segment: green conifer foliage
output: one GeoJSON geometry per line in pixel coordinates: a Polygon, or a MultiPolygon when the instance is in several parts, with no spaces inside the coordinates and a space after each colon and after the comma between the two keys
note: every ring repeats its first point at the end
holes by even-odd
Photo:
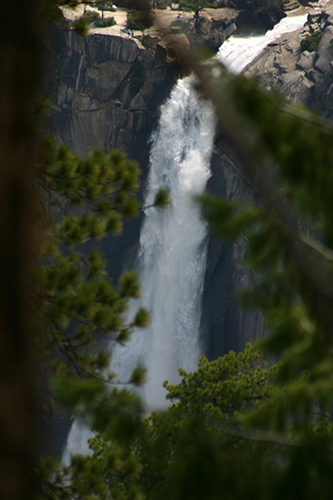
{"type": "Polygon", "coordinates": [[[40,142],[37,173],[38,185],[42,195],[42,205],[56,222],[49,222],[45,230],[42,263],[40,269],[39,294],[36,298],[41,324],[40,346],[41,363],[50,365],[58,374],[85,377],[91,375],[111,382],[113,374],[107,372],[110,360],[107,351],[96,347],[92,350],[92,345],[101,345],[107,341],[125,341],[134,326],[145,326],[149,320],[148,313],[141,308],[134,319],[124,322],[124,316],[129,298],[138,298],[140,294],[138,276],[133,272],[127,272],[120,279],[117,288],[108,278],[103,257],[96,249],[87,250],[84,244],[88,241],[103,238],[106,233],[119,234],[122,229],[122,218],[137,216],[140,206],[136,194],[139,187],[139,168],[135,162],[126,158],[122,152],[112,151],[108,155],[96,150],[83,160],[63,146],[58,146],[50,137],[44,137],[40,142]]]}
{"type": "MultiPolygon", "coordinates": [[[[258,351],[247,345],[245,352],[237,354],[233,352],[211,363],[204,356],[200,358],[197,371],[190,373],[180,370],[181,382],[177,385],[164,384],[168,392],[167,396],[173,403],[166,413],[154,413],[135,427],[126,427],[124,434],[110,411],[108,424],[104,425],[103,432],[90,439],[90,446],[93,451],[92,457],[74,457],[71,469],[59,474],[55,482],[50,473],[46,483],[48,494],[55,489],[56,484],[71,497],[77,491],[81,492],[79,498],[103,498],[136,499],[174,496],[179,499],[183,494],[189,499],[194,491],[196,499],[209,490],[216,494],[215,488],[221,484],[219,462],[243,454],[248,454],[259,447],[237,434],[238,415],[270,397],[273,387],[269,383],[276,373],[277,367],[267,368],[258,351]],[[215,465],[200,469],[206,458],[213,461],[215,465]],[[188,480],[196,482],[187,491],[185,484],[188,480]],[[217,452],[216,443],[224,447],[217,452]],[[232,433],[225,440],[226,432],[232,433]],[[94,481],[89,480],[93,474],[94,481]]],[[[259,444],[268,461],[276,445],[259,444]]],[[[69,388],[67,404],[79,403],[69,388]]],[[[94,429],[99,430],[100,417],[93,424],[94,429]]],[[[86,395],[80,400],[91,400],[92,396],[86,395]]],[[[96,391],[97,382],[93,382],[94,388],[91,394],[96,391]]],[[[92,406],[90,401],[85,410],[92,406]]]]}
{"type": "Polygon", "coordinates": [[[212,0],[180,0],[179,3],[180,9],[184,11],[194,12],[194,16],[196,27],[198,26],[200,13],[203,9],[210,7],[212,8],[216,7],[216,3],[212,0]]]}
{"type": "MultiPolygon", "coordinates": [[[[309,500],[314,498],[329,499],[331,494],[331,475],[333,456],[331,445],[333,430],[330,416],[318,408],[312,407],[311,415],[305,414],[295,406],[294,415],[299,412],[299,419],[303,424],[290,426],[289,431],[282,430],[265,432],[265,424],[253,420],[253,416],[259,415],[270,422],[273,411],[278,418],[280,409],[275,406],[267,413],[266,408],[277,400],[286,401],[291,397],[278,382],[283,365],[267,368],[258,351],[248,345],[244,353],[235,354],[231,352],[222,358],[211,362],[201,356],[197,371],[190,373],[180,370],[181,380],[176,386],[165,383],[172,406],[164,413],[153,413],[137,426],[124,447],[124,437],[113,423],[107,429],[90,440],[90,445],[94,455],[90,457],[74,457],[71,468],[60,472],[56,482],[51,474],[47,483],[48,491],[56,492],[51,498],[71,498],[77,492],[80,499],[151,499],[198,500],[205,498],[216,500],[221,499],[221,491],[225,498],[275,500],[281,498],[309,500]],[[57,496],[56,487],[66,490],[67,497],[57,496]]],[[[300,386],[305,380],[299,380],[300,386]]]]}
{"type": "Polygon", "coordinates": [[[222,358],[209,362],[205,356],[200,357],[197,371],[190,374],[180,368],[179,373],[183,380],[177,385],[171,385],[165,382],[164,387],[168,390],[167,398],[173,402],[177,400],[177,408],[193,412],[211,420],[226,424],[235,422],[234,414],[246,410],[251,406],[269,395],[271,390],[268,382],[275,372],[277,367],[268,369],[265,362],[260,359],[260,353],[248,345],[243,353],[236,354],[232,351],[222,358]]]}
{"type": "Polygon", "coordinates": [[[138,30],[143,32],[144,30],[149,28],[153,25],[153,21],[151,15],[150,10],[143,10],[131,9],[127,14],[126,27],[130,30],[138,30]]]}
{"type": "Polygon", "coordinates": [[[241,296],[244,306],[260,308],[264,313],[271,332],[261,343],[261,347],[283,360],[276,379],[277,389],[272,396],[240,420],[254,432],[259,432],[264,439],[274,439],[286,445],[284,458],[275,483],[271,482],[270,488],[275,489],[276,495],[257,494],[257,498],[329,498],[329,476],[332,465],[332,353],[332,226],[332,125],[304,108],[286,102],[274,92],[267,94],[258,89],[254,83],[241,77],[230,77],[221,66],[196,66],[197,73],[203,87],[215,104],[222,125],[233,137],[244,153],[243,173],[256,189],[258,204],[253,205],[203,197],[200,201],[204,214],[210,221],[212,232],[225,238],[247,237],[248,246],[245,261],[251,269],[258,272],[259,283],[254,289],[248,290],[241,296]]]}

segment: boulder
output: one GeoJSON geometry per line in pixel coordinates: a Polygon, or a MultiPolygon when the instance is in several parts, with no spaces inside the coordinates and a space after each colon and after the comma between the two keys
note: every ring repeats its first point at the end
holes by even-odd
{"type": "Polygon", "coordinates": [[[316,55],[314,52],[310,53],[307,51],[303,51],[300,55],[296,63],[299,68],[305,71],[309,70],[314,66],[314,62],[316,55]]]}

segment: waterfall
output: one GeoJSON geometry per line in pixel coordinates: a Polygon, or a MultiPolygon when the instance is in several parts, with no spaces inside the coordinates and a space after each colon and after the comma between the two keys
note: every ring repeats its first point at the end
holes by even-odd
{"type": "Polygon", "coordinates": [[[167,405],[162,384],[166,379],[173,383],[178,381],[178,367],[193,371],[196,367],[200,351],[199,341],[200,307],[206,260],[206,226],[193,202],[193,195],[203,192],[210,174],[210,162],[215,130],[215,117],[210,103],[193,90],[193,76],[179,81],[167,101],[162,107],[158,130],[152,135],[146,205],[152,205],[156,191],[163,186],[170,190],[171,206],[162,211],[152,208],[145,209],[145,217],[140,237],[139,265],[142,290],[142,305],[151,311],[151,324],[147,330],[133,332],[133,339],[127,347],[115,349],[113,370],[119,373],[125,365],[131,369],[135,364],[135,358],[146,366],[148,378],[143,391],[143,399],[149,409],[160,408],[167,405]]]}
{"type": "MultiPolygon", "coordinates": [[[[148,410],[166,407],[165,393],[161,383],[166,379],[177,384],[178,376],[177,371],[180,366],[189,372],[195,370],[200,353],[199,330],[201,310],[201,296],[203,288],[206,259],[206,227],[192,201],[193,195],[203,192],[210,174],[210,161],[215,129],[215,117],[210,103],[199,95],[193,88],[194,77],[190,76],[178,82],[162,107],[159,125],[151,140],[150,169],[147,184],[146,206],[152,204],[155,193],[162,187],[169,187],[172,205],[163,211],[152,208],[145,210],[145,217],[140,236],[140,249],[138,258],[142,293],[140,304],[136,302],[131,305],[130,318],[141,304],[151,312],[151,323],[148,329],[135,331],[130,342],[125,347],[114,345],[112,368],[122,381],[127,380],[133,368],[140,362],[146,367],[148,380],[141,394],[148,410]]],[[[262,36],[246,37],[232,37],[223,44],[217,55],[232,72],[240,72],[271,42],[283,34],[302,27],[307,15],[285,18],[269,32],[262,36]]],[[[75,421],[69,436],[64,458],[68,461],[71,453],[88,452],[86,443],[87,431],[75,421]]]]}
{"type": "MultiPolygon", "coordinates": [[[[179,366],[188,371],[195,371],[200,353],[199,330],[202,295],[206,262],[206,227],[192,201],[193,195],[203,192],[210,174],[210,161],[215,130],[215,118],[211,105],[193,89],[194,77],[190,76],[178,82],[162,108],[158,130],[152,136],[146,205],[153,203],[155,193],[162,187],[169,188],[173,206],[161,212],[154,209],[147,209],[140,237],[139,265],[142,290],[142,305],[151,311],[152,319],[148,330],[133,333],[133,339],[126,348],[115,348],[115,373],[123,373],[122,380],[128,379],[129,372],[138,361],[147,368],[148,380],[141,394],[149,410],[166,406],[165,393],[162,386],[164,380],[177,384],[179,366]]],[[[286,18],[263,36],[247,37],[232,37],[223,44],[217,56],[231,71],[239,72],[260,53],[267,44],[284,34],[303,26],[307,15],[286,18]]]]}

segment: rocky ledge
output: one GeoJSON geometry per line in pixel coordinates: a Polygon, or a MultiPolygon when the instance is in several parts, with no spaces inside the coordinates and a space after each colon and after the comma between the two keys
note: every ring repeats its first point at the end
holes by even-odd
{"type": "Polygon", "coordinates": [[[258,76],[260,85],[268,89],[274,87],[292,102],[300,102],[321,113],[324,117],[332,119],[333,79],[333,5],[328,5],[321,11],[312,9],[308,14],[308,20],[304,28],[292,33],[283,36],[278,40],[267,47],[244,71],[247,76],[258,76]]]}
{"type": "Polygon", "coordinates": [[[286,15],[281,7],[269,9],[271,10],[251,9],[237,9],[228,7],[217,9],[205,9],[201,14],[197,22],[193,17],[182,12],[172,24],[173,27],[178,27],[180,31],[186,35],[190,43],[193,48],[199,48],[204,44],[208,44],[212,49],[217,50],[225,40],[234,34],[249,34],[262,33],[270,29],[286,15]]]}
{"type": "Polygon", "coordinates": [[[151,37],[144,37],[140,40],[126,36],[94,34],[84,39],[78,37],[71,32],[62,31],[57,28],[48,28],[45,37],[45,59],[42,91],[52,102],[52,116],[45,123],[46,129],[60,141],[73,147],[80,154],[85,155],[95,147],[104,149],[119,148],[134,156],[138,144],[146,143],[152,127],[157,108],[168,95],[177,77],[176,65],[169,65],[166,60],[166,49],[159,44],[159,39],[151,37]]]}

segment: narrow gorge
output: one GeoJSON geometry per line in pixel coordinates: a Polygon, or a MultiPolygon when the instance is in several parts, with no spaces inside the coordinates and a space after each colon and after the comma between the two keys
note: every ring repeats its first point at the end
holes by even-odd
{"type": "MultiPolygon", "coordinates": [[[[152,328],[156,336],[161,317],[165,318],[153,355],[148,341],[138,338],[136,347],[129,345],[130,359],[142,360],[154,374],[151,379],[158,385],[180,366],[188,370],[194,370],[199,353],[204,352],[211,360],[232,350],[240,351],[247,342],[264,335],[263,319],[259,314],[242,310],[234,299],[234,294],[250,283],[252,278],[243,268],[242,262],[246,241],[228,242],[206,238],[206,233],[198,218],[177,197],[179,192],[202,192],[207,181],[207,191],[230,198],[248,200],[254,196],[252,188],[237,167],[244,159],[219,125],[215,131],[215,120],[209,104],[200,102],[191,89],[190,77],[180,80],[174,88],[181,69],[177,61],[171,61],[165,44],[153,37],[136,38],[95,34],[83,40],[55,29],[46,38],[47,55],[44,70],[44,92],[53,102],[52,115],[45,124],[47,130],[83,156],[95,146],[107,151],[112,147],[123,149],[130,156],[139,161],[143,173],[141,195],[151,197],[151,187],[168,186],[174,203],[165,213],[150,212],[143,224],[143,218],[125,225],[124,234],[119,238],[107,238],[97,245],[106,255],[110,275],[116,280],[124,269],[140,265],[143,288],[143,305],[152,307],[152,328]],[[164,267],[171,255],[177,258],[174,267],[164,267]],[[188,255],[184,246],[189,248],[194,237],[193,255],[188,255]],[[164,224],[178,234],[163,233],[164,224]],[[169,354],[169,359],[155,355],[158,351],[169,354]],[[191,278],[187,288],[183,286],[188,274],[191,278]],[[184,249],[184,260],[177,260],[184,249]],[[148,225],[154,219],[155,229],[148,225]],[[159,279],[170,281],[162,285],[159,279]],[[196,329],[195,340],[190,338],[196,329]],[[194,168],[197,175],[191,178],[194,168]]],[[[283,20],[273,35],[258,48],[255,37],[243,39],[243,44],[251,49],[234,70],[241,71],[250,76],[258,75],[264,88],[276,87],[288,98],[296,102],[303,102],[327,116],[331,117],[333,45],[329,42],[333,37],[333,11],[327,6],[324,10],[283,20]],[[315,52],[301,51],[300,43],[314,31],[321,33],[321,39],[315,52]]],[[[244,45],[234,46],[228,39],[217,56],[228,63],[225,53],[229,50],[229,58],[235,62],[237,53],[244,55],[244,45]]],[[[145,396],[149,407],[161,396],[149,395],[149,381],[145,396]]],[[[226,27],[228,34],[236,30],[232,18],[226,27]]],[[[119,371],[127,364],[119,355],[118,362],[119,371]]]]}

